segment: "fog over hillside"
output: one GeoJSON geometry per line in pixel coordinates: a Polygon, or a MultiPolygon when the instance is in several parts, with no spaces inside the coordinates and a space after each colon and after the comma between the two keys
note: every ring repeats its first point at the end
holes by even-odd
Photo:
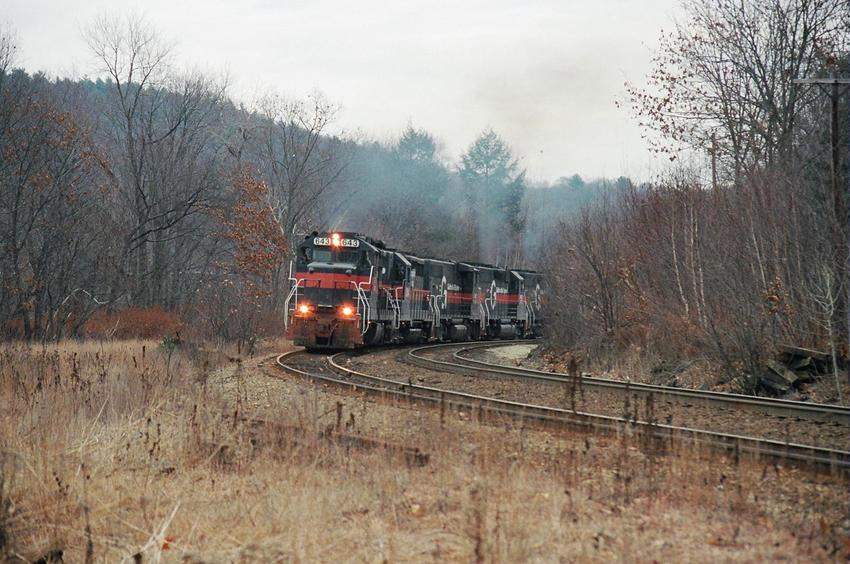
{"type": "Polygon", "coordinates": [[[649,69],[652,45],[659,29],[665,27],[681,12],[675,0],[578,2],[567,4],[552,0],[536,3],[533,10],[513,1],[437,2],[419,6],[414,3],[356,2],[178,2],[128,0],[75,3],[52,0],[5,0],[1,17],[14,23],[21,41],[20,64],[30,71],[42,70],[58,76],[98,76],[99,71],[79,32],[104,11],[117,14],[140,13],[176,46],[176,59],[181,65],[198,66],[211,74],[226,71],[232,79],[230,92],[239,101],[249,101],[267,89],[300,98],[318,88],[343,108],[334,124],[335,131],[362,132],[370,138],[386,139],[400,135],[409,121],[442,139],[447,157],[456,161],[478,133],[491,127],[505,137],[533,179],[553,180],[577,172],[589,177],[628,175],[645,179],[657,168],[643,142],[637,124],[614,102],[621,99],[624,80],[639,80],[649,69]]]}

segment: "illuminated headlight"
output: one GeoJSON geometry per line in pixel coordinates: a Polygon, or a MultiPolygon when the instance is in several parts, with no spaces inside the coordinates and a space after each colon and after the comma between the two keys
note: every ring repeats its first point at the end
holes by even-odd
{"type": "Polygon", "coordinates": [[[311,311],[310,310],[309,306],[307,304],[303,304],[299,305],[298,310],[301,314],[307,314],[311,311]]]}
{"type": "Polygon", "coordinates": [[[350,317],[354,313],[353,309],[349,306],[345,306],[341,308],[341,312],[343,316],[348,317],[350,317]]]}

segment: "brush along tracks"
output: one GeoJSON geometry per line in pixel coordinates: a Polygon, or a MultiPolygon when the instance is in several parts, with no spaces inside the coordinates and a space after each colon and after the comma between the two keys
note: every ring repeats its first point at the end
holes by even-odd
{"type": "Polygon", "coordinates": [[[653,420],[650,399],[647,419],[611,416],[494,398],[481,395],[422,385],[371,375],[345,366],[353,357],[364,354],[346,352],[327,357],[308,356],[302,351],[291,351],[277,357],[277,366],[289,373],[320,383],[335,386],[352,393],[374,397],[385,403],[409,405],[430,406],[440,410],[441,418],[448,412],[458,412],[466,418],[476,417],[479,422],[502,422],[506,420],[516,420],[553,429],[573,429],[613,435],[626,435],[636,438],[649,453],[664,453],[689,447],[706,448],[732,454],[736,460],[743,455],[777,461],[791,461],[799,465],[845,473],[850,473],[850,452],[834,449],[733,434],[716,432],[660,423],[653,420]]]}
{"type": "MultiPolygon", "coordinates": [[[[844,450],[850,445],[850,426],[846,418],[840,417],[841,406],[809,404],[730,394],[705,393],[699,390],[636,385],[632,383],[585,377],[576,378],[522,370],[487,370],[474,365],[459,366],[471,347],[500,345],[496,343],[472,345],[468,343],[412,349],[397,357],[408,363],[414,362],[433,375],[423,379],[423,383],[446,385],[455,390],[529,403],[633,419],[654,420],[677,426],[768,439],[784,443],[793,443],[844,450]],[[647,413],[651,405],[652,417],[647,413]]],[[[357,362],[359,369],[372,373],[370,355],[357,362]]]]}
{"type": "Polygon", "coordinates": [[[690,405],[705,405],[737,410],[755,411],[790,419],[804,419],[837,424],[850,427],[850,407],[830,404],[823,404],[772,398],[767,398],[722,392],[681,388],[631,382],[588,376],[572,376],[568,374],[542,371],[523,367],[514,367],[488,362],[470,357],[471,353],[492,348],[535,342],[531,341],[513,341],[511,342],[475,344],[441,344],[413,348],[407,352],[405,360],[411,364],[431,370],[439,370],[465,374],[509,377],[561,384],[565,383],[580,382],[581,386],[644,396],[653,396],[656,401],[673,401],[690,405]]]}

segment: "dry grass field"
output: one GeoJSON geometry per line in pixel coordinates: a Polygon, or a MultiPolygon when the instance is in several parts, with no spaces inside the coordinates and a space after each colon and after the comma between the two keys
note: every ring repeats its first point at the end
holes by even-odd
{"type": "MultiPolygon", "coordinates": [[[[442,423],[439,413],[382,404],[282,378],[256,358],[237,363],[224,354],[183,347],[170,350],[152,341],[64,343],[45,346],[7,345],[0,350],[0,563],[63,557],[66,562],[123,561],[243,562],[252,561],[717,561],[840,561],[850,556],[847,481],[756,461],[738,462],[690,447],[662,455],[647,454],[633,438],[543,432],[512,423],[481,425],[468,413],[449,413],[442,423]],[[382,444],[419,449],[428,458],[416,460],[382,444]],[[365,437],[371,442],[340,439],[340,435],[365,437]]],[[[283,343],[268,343],[260,357],[268,359],[283,343]]]]}

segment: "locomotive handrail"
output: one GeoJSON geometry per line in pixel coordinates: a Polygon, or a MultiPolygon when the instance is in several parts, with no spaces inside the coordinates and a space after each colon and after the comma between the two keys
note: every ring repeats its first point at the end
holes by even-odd
{"type": "MultiPolygon", "coordinates": [[[[479,309],[482,315],[482,329],[486,329],[489,325],[490,312],[486,302],[487,302],[486,297],[483,301],[479,301],[478,304],[479,309]]],[[[475,294],[472,295],[475,296],[475,294]]]]}
{"type": "Polygon", "coordinates": [[[435,331],[441,320],[440,309],[438,304],[439,296],[434,295],[430,295],[428,301],[433,317],[433,324],[435,331]]]}
{"type": "MultiPolygon", "coordinates": [[[[398,329],[400,326],[400,306],[398,297],[394,295],[400,288],[384,288],[387,293],[388,301],[393,311],[394,319],[394,328],[398,329]]],[[[403,286],[401,289],[403,290],[403,286]]]]}
{"type": "Polygon", "coordinates": [[[371,304],[369,303],[369,299],[366,295],[363,285],[367,283],[371,289],[372,287],[372,280],[374,273],[374,266],[371,265],[369,278],[367,282],[356,283],[352,281],[349,282],[354,285],[357,295],[358,305],[357,309],[361,319],[361,334],[365,334],[368,328],[368,325],[371,320],[371,304]]]}
{"type": "Polygon", "coordinates": [[[283,325],[284,329],[289,329],[289,315],[290,309],[289,305],[292,300],[292,297],[295,296],[295,303],[292,308],[292,312],[298,308],[298,288],[305,279],[303,278],[296,278],[292,276],[292,261],[289,261],[289,280],[295,282],[289,290],[289,294],[286,295],[286,299],[283,303],[283,325]]]}
{"type": "Polygon", "coordinates": [[[284,302],[284,311],[286,312],[283,317],[283,327],[289,327],[289,311],[295,311],[298,307],[298,288],[304,280],[303,278],[296,278],[294,283],[289,291],[284,302]],[[295,303],[290,307],[293,295],[295,298],[295,303]]]}
{"type": "Polygon", "coordinates": [[[361,319],[361,333],[365,333],[370,319],[370,305],[363,289],[360,285],[352,281],[351,284],[353,284],[357,295],[357,300],[358,304],[357,309],[361,319]]]}

